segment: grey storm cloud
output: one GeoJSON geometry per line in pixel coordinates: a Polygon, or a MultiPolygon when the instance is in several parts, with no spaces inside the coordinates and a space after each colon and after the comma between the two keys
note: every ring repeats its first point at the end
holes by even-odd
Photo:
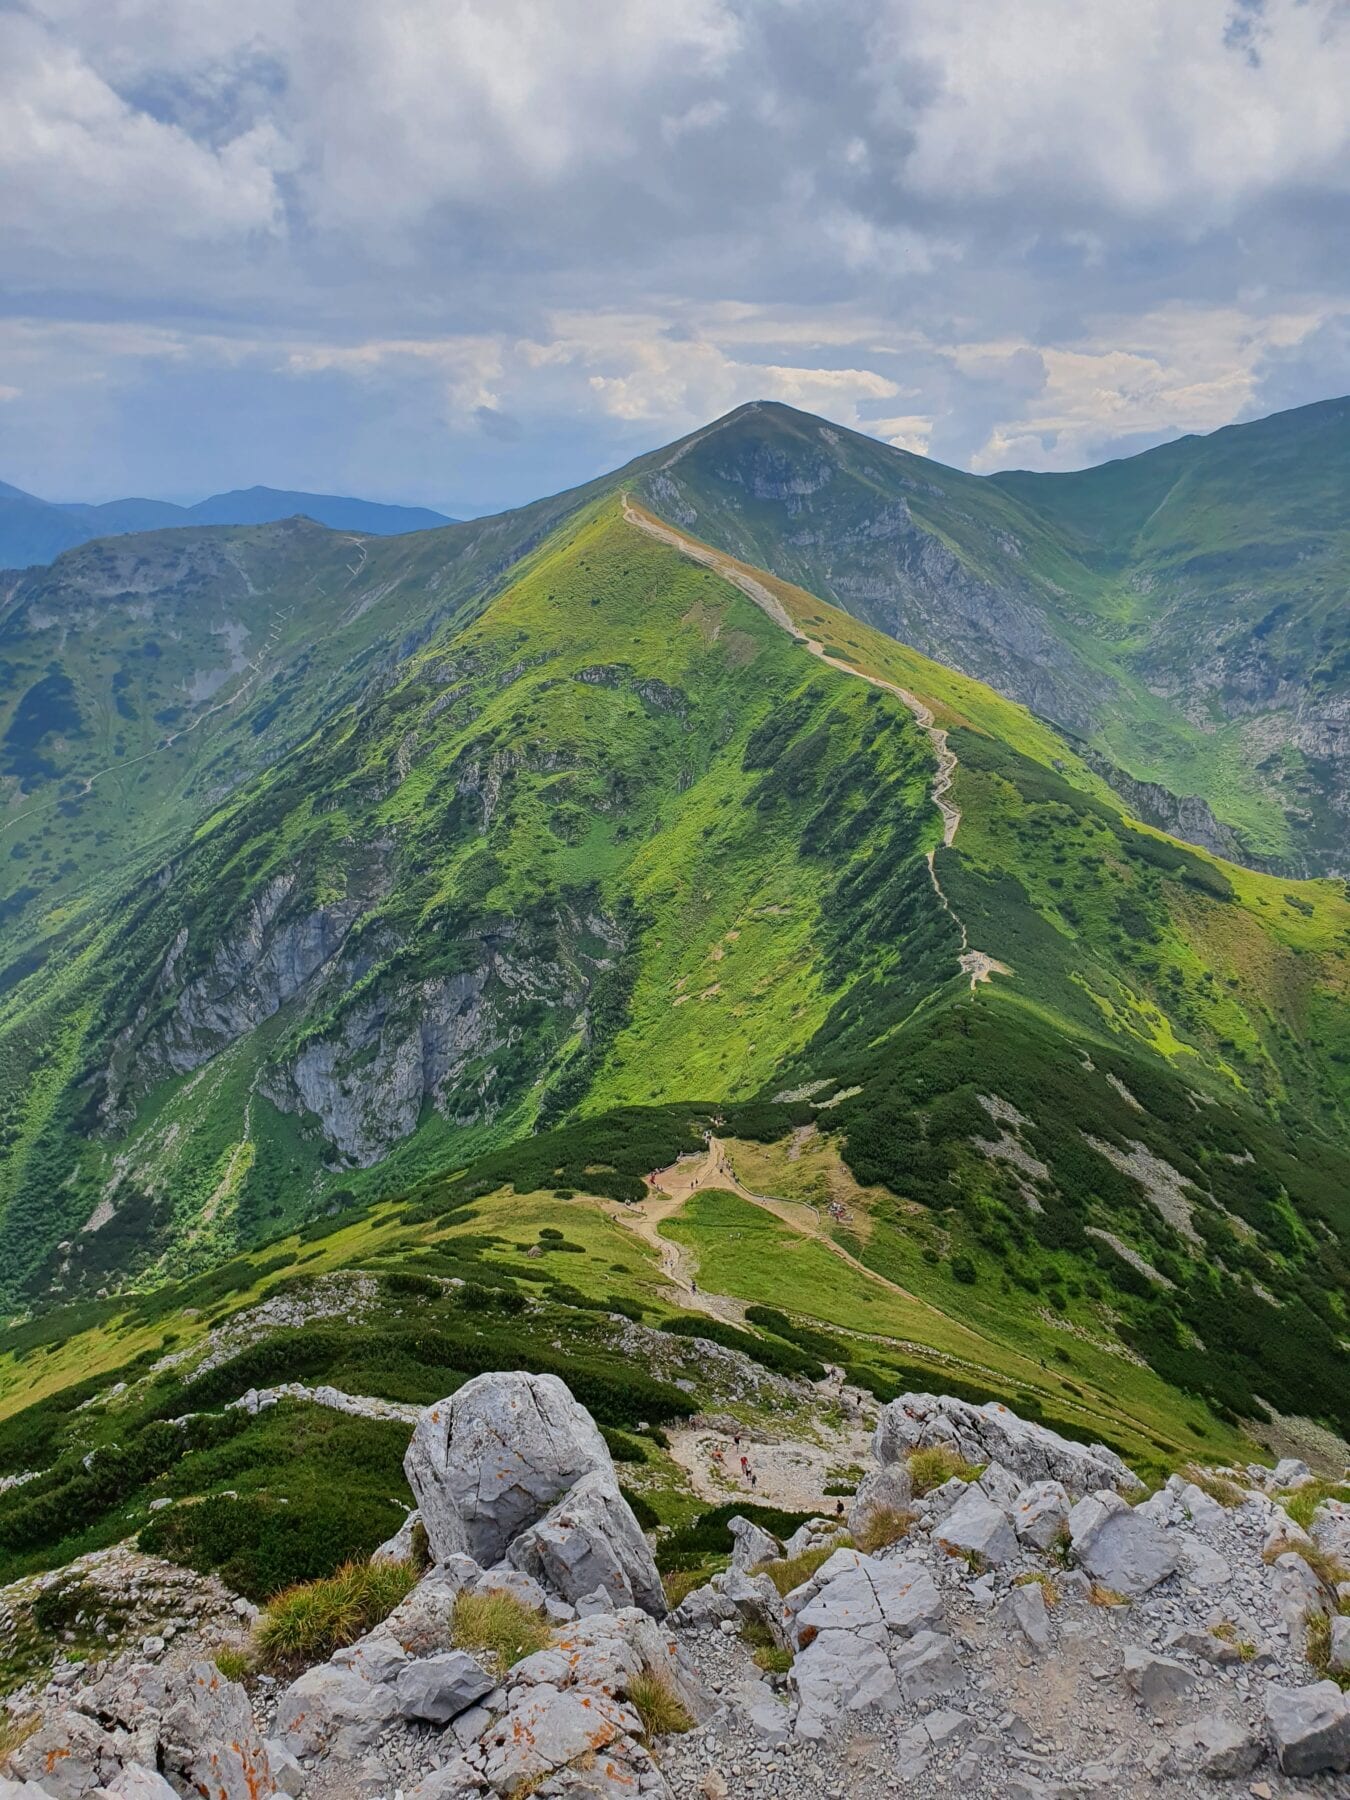
{"type": "Polygon", "coordinates": [[[1334,0],[849,0],[419,0],[0,0],[0,477],[59,497],[139,490],[179,494],[252,480],[363,491],[462,508],[512,503],[588,475],[756,394],[781,398],[968,467],[1066,467],[1345,386],[1347,184],[1350,179],[1350,17],[1334,0]]]}

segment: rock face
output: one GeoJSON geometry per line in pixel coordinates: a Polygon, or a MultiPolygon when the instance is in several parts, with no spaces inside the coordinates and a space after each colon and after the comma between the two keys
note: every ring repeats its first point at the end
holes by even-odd
{"type": "Polygon", "coordinates": [[[1122,1501],[1118,1494],[1104,1489],[1079,1501],[1071,1511],[1068,1522],[1073,1552],[1082,1568],[1104,1586],[1129,1598],[1145,1593],[1183,1566],[1183,1548],[1176,1538],[1122,1501]]]}
{"type": "Polygon", "coordinates": [[[971,1464],[997,1463],[1026,1483],[1058,1481],[1073,1495],[1104,1489],[1135,1492],[1142,1486],[1120,1457],[1103,1445],[1081,1446],[1034,1422],[1023,1420],[1006,1407],[993,1401],[981,1406],[947,1396],[907,1392],[888,1405],[881,1414],[874,1437],[874,1454],[881,1465],[899,1463],[911,1449],[948,1445],[971,1464]]]}
{"type": "Polygon", "coordinates": [[[506,1554],[511,1564],[573,1604],[601,1589],[613,1608],[635,1604],[657,1617],[666,1611],[663,1588],[650,1550],[633,1513],[610,1475],[598,1472],[578,1479],[559,1503],[515,1538],[506,1554]]]}
{"type": "Polygon", "coordinates": [[[416,1428],[403,1464],[436,1560],[465,1553],[485,1567],[499,1561],[522,1530],[538,1521],[583,1475],[602,1474],[614,1480],[613,1462],[595,1423],[556,1376],[494,1372],[476,1377],[447,1399],[427,1408],[416,1428]]]}
{"type": "MultiPolygon", "coordinates": [[[[145,1663],[110,1674],[81,1693],[77,1706],[50,1715],[10,1758],[9,1770],[17,1780],[37,1782],[55,1800],[76,1800],[112,1783],[131,1766],[161,1769],[180,1794],[209,1794],[213,1800],[255,1800],[276,1790],[269,1759],[243,1688],[222,1676],[213,1662],[197,1662],[186,1670],[167,1672],[145,1663]]],[[[145,1797],[145,1788],[126,1790],[145,1797]]]]}

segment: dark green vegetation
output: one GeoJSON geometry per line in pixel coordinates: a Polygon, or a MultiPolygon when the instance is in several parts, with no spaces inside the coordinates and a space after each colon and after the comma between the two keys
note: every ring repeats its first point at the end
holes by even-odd
{"type": "Polygon", "coordinates": [[[772,403],[745,408],[641,483],[649,505],[706,540],[834,602],[947,665],[971,672],[1086,742],[1143,817],[1214,849],[1302,874],[1346,872],[1350,782],[1342,722],[1350,670],[1344,615],[1350,571],[1350,400],[1335,400],[1168,445],[1078,474],[972,477],[772,403]]]}
{"type": "MultiPolygon", "coordinates": [[[[1256,873],[1140,825],[1077,743],[1002,697],[770,575],[762,578],[798,629],[849,666],[830,668],[729,581],[627,522],[616,499],[592,492],[439,534],[357,545],[306,525],[117,540],[20,583],[5,616],[15,695],[1,731],[18,821],[0,1029],[0,1296],[17,1319],[0,1346],[0,1472],[39,1474],[0,1496],[0,1558],[24,1570],[143,1528],[150,1543],[259,1595],[364,1553],[396,1526],[403,1428],[285,1406],[252,1419],[227,1407],[248,1388],[300,1381],[417,1405],[502,1365],[559,1372],[603,1424],[639,1506],[686,1524],[658,1439],[698,1402],[621,1345],[630,1320],[661,1365],[709,1338],[776,1376],[813,1380],[828,1361],[884,1399],[908,1385],[1004,1400],[1070,1434],[1115,1443],[1136,1462],[1249,1452],[1244,1432],[1274,1409],[1349,1430],[1344,1344],[1350,1325],[1350,909],[1342,884],[1256,873]],[[695,1257],[700,1287],[749,1303],[744,1329],[675,1310],[646,1245],[601,1209],[642,1199],[650,1173],[702,1148],[716,1131],[747,1191],[798,1206],[778,1213],[706,1181],[664,1229],[695,1257]],[[198,1380],[145,1367],[265,1295],[352,1266],[379,1274],[360,1330],[328,1315],[241,1338],[198,1380]],[[943,844],[935,746],[903,700],[849,670],[915,694],[948,735],[960,828],[943,844]],[[267,637],[272,648],[209,693],[202,658],[267,637]],[[82,788],[133,727],[144,762],[82,788]],[[127,1363],[130,1399],[82,1412],[127,1363]],[[154,718],[196,690],[193,729],[154,718]],[[993,978],[971,982],[962,949],[993,959],[993,978]],[[204,1498],[150,1516],[154,1496],[204,1498]],[[43,620],[64,608],[60,653],[43,620]]],[[[686,451],[628,472],[651,498],[721,493],[710,524],[774,562],[776,492],[854,494],[858,530],[897,467],[891,452],[777,409],[750,409],[686,451]],[[812,488],[791,459],[813,444],[812,488]]],[[[953,558],[985,557],[1024,500],[1009,488],[974,482],[953,558]]],[[[907,462],[892,546],[939,504],[907,462]]]]}

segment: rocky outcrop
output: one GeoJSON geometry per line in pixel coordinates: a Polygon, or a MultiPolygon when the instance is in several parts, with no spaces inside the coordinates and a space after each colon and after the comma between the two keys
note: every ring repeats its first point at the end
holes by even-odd
{"type": "Polygon", "coordinates": [[[911,1450],[939,1445],[953,1449],[969,1464],[997,1463],[1026,1483],[1058,1481],[1072,1494],[1080,1495],[1102,1488],[1138,1492],[1143,1485],[1118,1455],[1101,1444],[1083,1446],[1031,1421],[1024,1420],[999,1402],[978,1405],[946,1396],[907,1392],[885,1407],[875,1431],[873,1449],[879,1464],[898,1464],[911,1450]]]}
{"type": "Polygon", "coordinates": [[[519,1533],[536,1522],[584,1476],[598,1473],[614,1480],[613,1460],[590,1416],[558,1377],[514,1372],[486,1374],[469,1381],[453,1395],[423,1411],[404,1462],[434,1557],[441,1561],[464,1553],[485,1566],[500,1561],[519,1533]]]}
{"type": "MultiPolygon", "coordinates": [[[[212,1662],[199,1662],[182,1671],[165,1671],[144,1662],[115,1672],[72,1695],[69,1704],[52,1711],[11,1755],[7,1767],[13,1779],[36,1783],[53,1800],[78,1800],[113,1785],[130,1770],[161,1770],[182,1800],[209,1793],[213,1800],[257,1800],[276,1791],[269,1758],[243,1687],[223,1677],[212,1662]]],[[[146,1793],[142,1778],[134,1774],[121,1792],[146,1793]]]]}
{"type": "Polygon", "coordinates": [[[505,1553],[508,1562],[575,1607],[598,1596],[613,1607],[636,1605],[658,1617],[666,1611],[664,1594],[652,1555],[631,1508],[621,1494],[613,1474],[599,1471],[582,1476],[544,1516],[518,1534],[505,1553]]]}

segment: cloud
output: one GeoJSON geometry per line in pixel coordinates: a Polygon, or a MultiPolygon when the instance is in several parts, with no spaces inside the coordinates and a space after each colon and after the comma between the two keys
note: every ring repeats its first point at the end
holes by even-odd
{"type": "Polygon", "coordinates": [[[965,466],[1062,466],[1240,416],[1347,381],[1345,231],[1350,222],[1350,8],[1332,0],[809,0],[608,0],[385,0],[127,0],[0,0],[0,317],[0,384],[8,388],[0,476],[65,492],[112,457],[132,487],[186,478],[183,441],[207,486],[241,479],[402,491],[454,505],[465,481],[479,500],[518,500],[616,462],[752,397],[781,398],[965,466]]]}

